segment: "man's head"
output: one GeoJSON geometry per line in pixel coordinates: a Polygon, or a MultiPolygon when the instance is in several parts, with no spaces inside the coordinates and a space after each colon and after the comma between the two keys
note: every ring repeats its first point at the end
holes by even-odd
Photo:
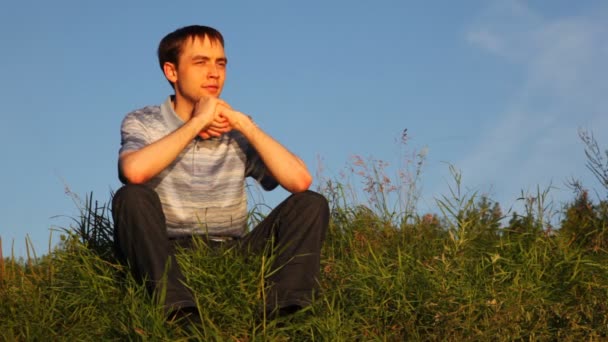
{"type": "Polygon", "coordinates": [[[169,82],[175,91],[176,95],[193,102],[197,101],[201,96],[219,97],[222,90],[225,78],[225,69],[227,61],[224,51],[224,40],[220,32],[210,27],[194,25],[181,28],[169,34],[162,39],[158,48],[158,54],[159,64],[169,82]]]}

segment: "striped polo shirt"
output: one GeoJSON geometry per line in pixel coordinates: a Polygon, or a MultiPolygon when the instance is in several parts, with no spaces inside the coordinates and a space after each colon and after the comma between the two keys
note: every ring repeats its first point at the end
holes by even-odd
{"type": "MultiPolygon", "coordinates": [[[[169,237],[175,237],[202,234],[213,236],[229,237],[238,237],[244,235],[247,218],[247,197],[245,189],[245,177],[250,176],[257,180],[265,190],[273,190],[278,184],[268,171],[258,154],[242,134],[234,130],[219,137],[204,140],[198,137],[193,140],[188,145],[171,164],[156,176],[145,184],[159,195],[166,221],[169,237]]],[[[120,153],[137,150],[169,134],[185,123],[174,111],[170,96],[162,105],[145,107],[127,114],[122,123],[120,153]]]]}

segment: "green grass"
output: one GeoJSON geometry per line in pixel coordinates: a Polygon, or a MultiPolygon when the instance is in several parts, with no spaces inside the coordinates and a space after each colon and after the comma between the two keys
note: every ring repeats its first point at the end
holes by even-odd
{"type": "MultiPolygon", "coordinates": [[[[75,341],[122,340],[183,341],[386,341],[419,340],[427,341],[608,340],[608,201],[593,204],[586,191],[578,186],[575,199],[561,209],[559,227],[553,227],[550,218],[554,213],[545,202],[547,193],[539,190],[535,196],[524,196],[525,214],[513,213],[507,224],[499,205],[486,197],[461,192],[459,172],[451,168],[456,184],[449,189],[450,195],[437,200],[442,213],[419,215],[414,211],[418,195],[415,184],[425,154],[419,154],[413,159],[414,170],[399,174],[400,181],[395,182],[386,176],[386,163],[355,157],[351,171],[361,176],[368,196],[367,207],[355,199],[353,189],[336,180],[327,180],[321,190],[330,201],[331,217],[327,239],[322,252],[319,293],[312,306],[290,317],[273,320],[258,319],[257,311],[263,301],[264,279],[268,276],[270,261],[261,256],[247,259],[233,251],[214,251],[201,244],[191,251],[179,250],[178,260],[198,302],[203,325],[194,330],[182,329],[178,324],[166,322],[162,309],[113,257],[111,251],[112,222],[106,205],[99,205],[90,195],[83,203],[75,196],[81,211],[73,226],[65,230],[62,243],[49,254],[38,257],[29,248],[26,260],[0,256],[0,341],[37,341],[56,340],[75,341]]],[[[261,220],[261,212],[253,210],[251,220],[261,220]]]]}
{"type": "MultiPolygon", "coordinates": [[[[398,223],[362,206],[341,206],[334,202],[330,227],[323,251],[320,282],[322,291],[310,308],[291,317],[272,321],[256,321],[256,311],[262,300],[263,278],[268,271],[268,261],[261,258],[247,260],[232,251],[211,251],[203,245],[191,252],[181,251],[178,256],[189,284],[196,295],[204,324],[195,331],[183,331],[178,324],[165,323],[162,310],[125,269],[99,250],[108,247],[100,244],[87,248],[82,235],[74,234],[66,237],[61,246],[48,255],[19,262],[12,258],[2,258],[0,285],[0,340],[128,340],[317,341],[484,340],[604,340],[608,338],[608,252],[602,247],[588,245],[590,232],[582,240],[572,236],[572,230],[551,233],[539,228],[534,216],[519,217],[501,228],[484,212],[484,201],[466,200],[465,205],[440,220],[436,215],[398,223]]],[[[110,224],[109,220],[99,220],[94,213],[108,214],[94,205],[78,222],[75,232],[83,232],[83,225],[95,230],[95,224],[110,224]]],[[[604,232],[608,220],[595,217],[596,233],[604,232]]]]}

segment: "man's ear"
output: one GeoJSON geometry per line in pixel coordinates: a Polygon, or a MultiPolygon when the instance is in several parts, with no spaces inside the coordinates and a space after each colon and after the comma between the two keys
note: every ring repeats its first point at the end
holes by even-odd
{"type": "Polygon", "coordinates": [[[175,64],[169,62],[165,62],[163,66],[163,71],[168,81],[174,84],[177,82],[177,69],[175,64]]]}

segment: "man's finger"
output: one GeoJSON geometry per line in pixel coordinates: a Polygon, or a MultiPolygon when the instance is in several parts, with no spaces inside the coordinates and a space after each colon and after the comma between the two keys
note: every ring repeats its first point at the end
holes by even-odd
{"type": "Polygon", "coordinates": [[[213,121],[203,130],[202,131],[214,130],[218,131],[223,130],[230,127],[230,126],[229,122],[225,122],[213,121]]]}
{"type": "Polygon", "coordinates": [[[231,109],[231,107],[228,103],[223,100],[218,98],[217,100],[220,105],[225,107],[231,109]]]}

